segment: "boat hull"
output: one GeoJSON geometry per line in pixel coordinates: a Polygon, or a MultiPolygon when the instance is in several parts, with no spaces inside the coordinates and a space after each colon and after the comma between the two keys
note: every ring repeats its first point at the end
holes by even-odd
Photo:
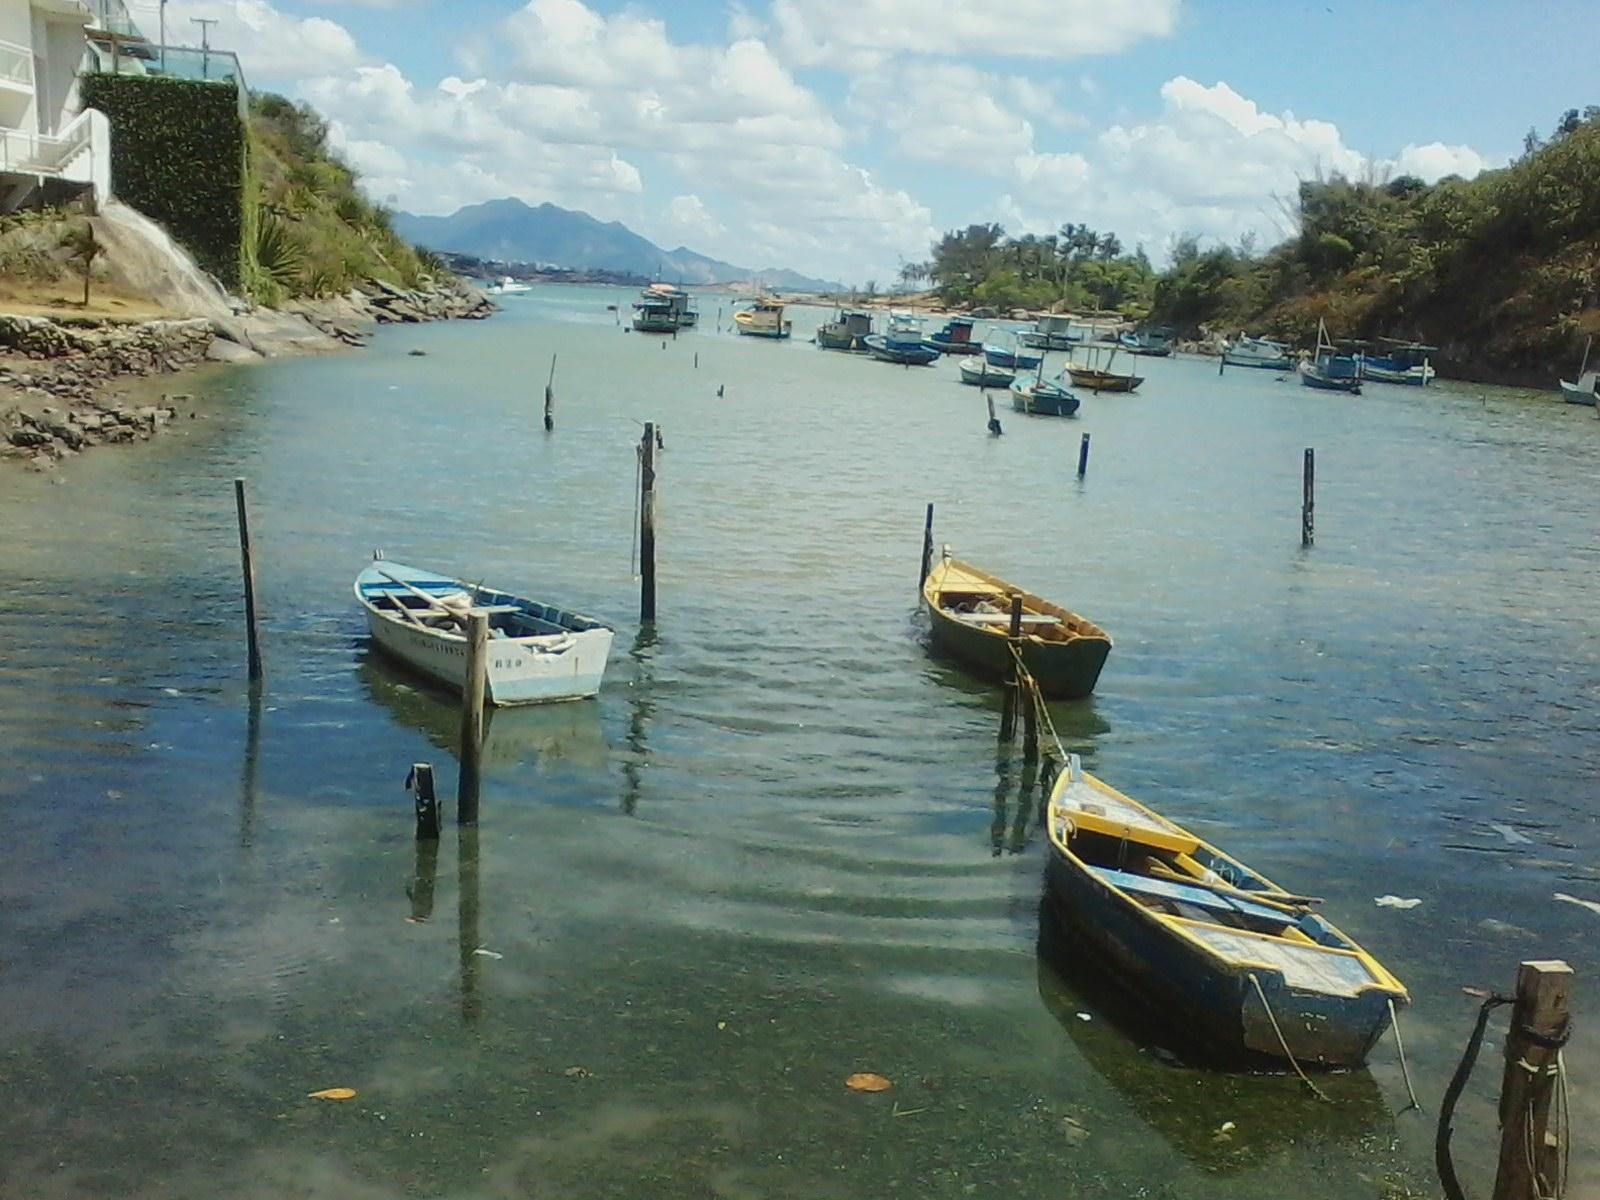
{"type": "Polygon", "coordinates": [[[1564,400],[1568,403],[1587,406],[1595,406],[1597,402],[1597,378],[1596,372],[1587,372],[1575,383],[1564,380],[1559,381],[1560,387],[1564,400]]]}
{"type": "Polygon", "coordinates": [[[1293,369],[1293,362],[1287,351],[1276,351],[1267,349],[1247,348],[1239,348],[1230,346],[1223,349],[1222,358],[1224,365],[1283,371],[1293,369]]]}
{"type": "Polygon", "coordinates": [[[669,316],[660,317],[637,315],[632,319],[632,328],[637,332],[675,334],[681,326],[679,321],[669,316]]]}
{"type": "Polygon", "coordinates": [[[848,332],[832,330],[825,326],[818,329],[815,335],[815,342],[822,348],[841,351],[856,352],[866,349],[861,343],[861,338],[848,332]]]}
{"type": "Polygon", "coordinates": [[[981,349],[985,359],[990,365],[1016,370],[1037,369],[1042,361],[1041,356],[1023,354],[985,343],[981,349]]]}
{"type": "Polygon", "coordinates": [[[1015,371],[994,366],[983,359],[970,359],[960,364],[960,379],[966,385],[982,387],[1009,388],[1016,378],[1015,371]]]}
{"type": "MultiPolygon", "coordinates": [[[[1053,641],[1027,634],[1018,640],[1018,650],[1023,663],[1047,697],[1054,699],[1081,699],[1091,695],[1113,644],[1105,632],[1082,618],[952,559],[936,564],[924,586],[924,603],[930,614],[930,631],[934,647],[986,677],[1005,679],[1013,667],[1007,623],[975,626],[946,612],[938,601],[956,571],[964,578],[974,578],[990,588],[997,604],[1004,605],[1006,593],[1016,591],[1023,595],[1027,612],[1049,611],[1083,627],[1084,634],[1065,641],[1053,641]]],[[[966,592],[969,588],[952,584],[950,591],[966,592]]]]}
{"type": "Polygon", "coordinates": [[[1413,386],[1424,386],[1431,382],[1435,374],[1431,366],[1424,365],[1406,368],[1391,368],[1364,361],[1360,368],[1360,378],[1365,381],[1370,381],[1413,386]]]}
{"type": "Polygon", "coordinates": [[[1080,337],[1063,333],[1043,333],[1036,331],[1026,331],[1019,335],[1020,342],[1030,348],[1045,350],[1068,350],[1074,347],[1081,341],[1080,337]]]}
{"type": "MultiPolygon", "coordinates": [[[[553,623],[591,626],[530,637],[491,637],[487,647],[486,700],[499,707],[589,698],[599,692],[614,635],[609,627],[585,617],[498,591],[479,590],[478,599],[482,605],[514,608],[553,623]]],[[[356,596],[365,613],[373,643],[390,656],[426,677],[458,691],[464,686],[466,669],[466,638],[460,634],[421,626],[372,602],[362,583],[375,584],[370,572],[363,572],[356,583],[356,596]]],[[[447,578],[386,562],[380,568],[425,588],[447,578]]]]}
{"type": "Polygon", "coordinates": [[[1076,414],[1081,404],[1081,399],[1071,392],[1048,383],[1017,380],[1010,385],[1013,410],[1027,414],[1060,417],[1070,417],[1076,414]]]}
{"type": "Polygon", "coordinates": [[[1142,377],[1118,374],[1110,372],[1068,366],[1067,372],[1074,385],[1098,392],[1131,393],[1144,381],[1142,377]]]}
{"type": "Polygon", "coordinates": [[[1317,368],[1314,363],[1302,363],[1299,371],[1300,381],[1304,386],[1319,390],[1341,392],[1354,395],[1361,393],[1361,382],[1360,378],[1330,375],[1317,368]]]}
{"type": "Polygon", "coordinates": [[[890,341],[882,335],[872,335],[862,340],[868,351],[875,359],[897,365],[918,366],[929,366],[940,357],[940,352],[919,343],[890,341]]]}

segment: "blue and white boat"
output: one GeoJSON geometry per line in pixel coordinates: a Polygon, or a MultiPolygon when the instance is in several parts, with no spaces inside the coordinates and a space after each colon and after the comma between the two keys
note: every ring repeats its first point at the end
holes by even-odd
{"type": "Polygon", "coordinates": [[[1393,343],[1391,349],[1380,355],[1360,355],[1360,376],[1363,380],[1420,386],[1430,383],[1436,374],[1428,358],[1438,348],[1417,343],[1393,343]]]}
{"type": "Polygon", "coordinates": [[[372,639],[383,650],[424,675],[459,691],[463,685],[467,663],[466,628],[468,613],[483,612],[489,617],[486,701],[496,705],[517,705],[593,697],[599,690],[615,632],[603,622],[559,607],[380,558],[359,573],[354,584],[355,597],[365,612],[372,639]]]}
{"type": "Polygon", "coordinates": [[[1287,344],[1264,338],[1252,338],[1241,332],[1238,337],[1224,346],[1222,357],[1224,364],[1231,366],[1242,366],[1284,371],[1292,369],[1293,365],[1287,344]]]}
{"type": "Polygon", "coordinates": [[[1301,384],[1319,390],[1336,391],[1357,395],[1361,393],[1361,360],[1359,356],[1338,354],[1326,331],[1325,322],[1319,319],[1318,340],[1314,357],[1298,364],[1301,384]]]}
{"type": "Polygon", "coordinates": [[[1081,404],[1079,397],[1062,385],[1059,378],[1053,381],[1032,377],[1019,377],[1010,384],[1013,410],[1033,415],[1068,417],[1075,415],[1081,404]]]}
{"type": "Polygon", "coordinates": [[[963,360],[959,366],[960,379],[965,384],[981,387],[1009,388],[1018,375],[1013,368],[997,367],[979,356],[963,360]]]}
{"type": "Polygon", "coordinates": [[[1084,338],[1084,331],[1070,314],[1044,314],[1037,319],[1034,329],[1021,333],[1020,338],[1022,344],[1032,348],[1047,350],[1060,349],[1069,349],[1084,338]]]}
{"type": "Polygon", "coordinates": [[[982,352],[982,344],[972,340],[973,320],[965,317],[953,317],[948,320],[943,328],[930,335],[926,344],[944,354],[959,355],[975,355],[982,352]]]}
{"type": "Polygon", "coordinates": [[[1038,368],[1042,360],[1042,355],[1030,355],[991,343],[984,343],[982,348],[985,361],[993,366],[1017,370],[1033,370],[1038,368]]]}
{"type": "Polygon", "coordinates": [[[926,342],[919,319],[903,316],[891,316],[886,333],[869,335],[862,339],[864,345],[874,358],[898,365],[929,365],[940,357],[941,351],[926,342]]]}

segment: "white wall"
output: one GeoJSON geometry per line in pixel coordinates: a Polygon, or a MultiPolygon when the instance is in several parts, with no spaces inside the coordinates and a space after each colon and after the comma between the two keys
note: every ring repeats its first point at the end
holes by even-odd
{"type": "MultiPolygon", "coordinates": [[[[0,40],[34,50],[31,7],[28,0],[0,0],[0,40]]],[[[0,128],[16,129],[31,133],[37,131],[36,110],[33,95],[6,88],[0,90],[0,128]]],[[[35,73],[39,64],[35,57],[35,73]]]]}
{"type": "Polygon", "coordinates": [[[52,19],[40,22],[42,29],[36,26],[37,46],[43,46],[45,67],[42,73],[36,68],[36,85],[39,105],[38,116],[41,132],[56,134],[78,111],[78,83],[87,52],[87,42],[83,24],[69,20],[52,19]]]}

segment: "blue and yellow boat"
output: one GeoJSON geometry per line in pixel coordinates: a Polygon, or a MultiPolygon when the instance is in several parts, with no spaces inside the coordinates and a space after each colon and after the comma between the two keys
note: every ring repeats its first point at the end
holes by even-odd
{"type": "Polygon", "coordinates": [[[1067,930],[1099,952],[1114,973],[1204,1048],[1245,1061],[1266,1059],[1327,1067],[1358,1067],[1409,996],[1403,985],[1357,943],[1313,910],[1314,899],[1291,894],[1188,831],[1087,773],[1073,756],[1052,787],[1047,819],[1051,850],[1047,868],[1047,895],[1067,930]]]}

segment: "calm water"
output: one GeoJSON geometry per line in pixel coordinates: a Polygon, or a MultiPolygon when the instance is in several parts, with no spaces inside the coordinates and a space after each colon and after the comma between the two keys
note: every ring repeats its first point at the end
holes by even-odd
{"type": "MultiPolygon", "coordinates": [[[[1595,1129],[1600,918],[1552,894],[1600,899],[1600,651],[1592,495],[1600,421],[1543,396],[1375,386],[1351,400],[1199,361],[1149,361],[1140,395],[1089,398],[1073,422],[1003,415],[1005,436],[988,438],[980,395],[954,382],[954,362],[911,371],[819,351],[801,340],[824,314],[795,310],[797,340],[778,345],[701,330],[671,343],[618,331],[606,290],[554,289],[511,301],[499,320],[388,331],[366,352],[200,376],[180,436],[71,462],[59,483],[19,471],[1,475],[0,866],[0,1071],[9,1107],[0,1189],[6,1197],[327,1197],[1388,1196],[1431,1193],[1432,1117],[1473,1015],[1461,985],[1509,986],[1520,958],[1565,957],[1579,970],[1579,1040],[1569,1049],[1577,1127],[1595,1129]],[[1325,1106],[1284,1078],[1220,1076],[1171,1066],[1111,1020],[1117,1005],[1039,938],[1042,850],[1032,780],[996,753],[997,691],[926,655],[914,601],[924,502],[937,502],[939,541],[1102,622],[1117,642],[1094,700],[1052,710],[1065,742],[1097,770],[1327,907],[1413,988],[1403,1027],[1426,1114],[1408,1113],[1391,1040],[1364,1072],[1332,1078],[1325,1106]],[[412,761],[432,761],[453,793],[454,704],[370,655],[348,583],[375,546],[393,557],[549,597],[618,620],[619,641],[600,701],[493,717],[480,832],[417,854],[403,778],[412,761]],[[663,423],[660,629],[637,639],[631,564],[635,443],[644,419],[663,423]],[[251,480],[269,682],[254,710],[245,684],[230,479],[251,480]],[[1297,545],[1302,447],[1318,449],[1317,546],[1297,545]],[[558,351],[556,435],[539,427],[550,353],[558,351]],[[856,1070],[895,1080],[880,1096],[843,1088],[856,1070]],[[1094,434],[1088,479],[1073,477],[1080,432],[1094,434]],[[336,1085],[359,1090],[346,1104],[305,1099],[336,1085]],[[1389,892],[1423,901],[1408,912],[1373,905],[1389,892]]],[[[1461,1172],[1476,1195],[1490,1190],[1497,1041],[1493,1037],[1456,1122],[1461,1172]]],[[[1573,1195],[1600,1190],[1600,1148],[1579,1136],[1573,1195]]]]}

